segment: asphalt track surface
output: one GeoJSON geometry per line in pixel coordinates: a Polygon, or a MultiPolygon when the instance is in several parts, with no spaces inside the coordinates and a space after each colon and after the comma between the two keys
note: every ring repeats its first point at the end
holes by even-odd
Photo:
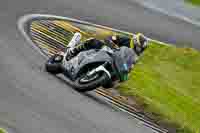
{"type": "Polygon", "coordinates": [[[98,101],[86,94],[81,94],[73,90],[62,81],[54,77],[43,71],[44,58],[28,45],[18,30],[16,24],[20,16],[31,13],[40,13],[51,14],[70,17],[108,26],[127,31],[134,32],[140,31],[145,33],[150,37],[168,42],[175,42],[180,45],[184,42],[186,42],[196,48],[200,48],[199,42],[200,40],[200,29],[197,27],[176,19],[167,17],[161,14],[148,10],[129,0],[1,0],[0,9],[0,126],[4,126],[13,127],[12,132],[23,133],[109,133],[149,133],[153,131],[141,125],[138,121],[131,118],[124,113],[116,111],[105,104],[98,101]]]}

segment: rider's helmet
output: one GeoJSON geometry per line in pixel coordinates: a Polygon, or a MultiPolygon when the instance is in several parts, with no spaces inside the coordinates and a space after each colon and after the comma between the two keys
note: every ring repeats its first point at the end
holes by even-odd
{"type": "Polygon", "coordinates": [[[143,53],[143,51],[147,48],[148,42],[147,36],[146,38],[142,33],[139,33],[134,36],[133,37],[133,46],[134,44],[133,48],[137,55],[141,55],[139,54],[143,53]]]}
{"type": "Polygon", "coordinates": [[[134,42],[134,45],[136,45],[143,49],[145,49],[147,47],[148,41],[147,37],[142,34],[143,33],[140,33],[136,34],[137,35],[133,38],[134,42]]]}

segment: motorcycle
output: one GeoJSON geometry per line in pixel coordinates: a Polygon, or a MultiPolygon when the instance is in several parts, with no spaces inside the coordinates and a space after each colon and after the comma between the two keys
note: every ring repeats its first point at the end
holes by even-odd
{"type": "Polygon", "coordinates": [[[105,88],[110,88],[115,84],[112,84],[116,81],[122,81],[127,80],[128,73],[136,60],[134,52],[130,49],[126,47],[115,48],[107,47],[109,46],[104,46],[103,48],[99,50],[93,49],[85,51],[80,52],[79,54],[68,61],[65,60],[65,62],[59,65],[58,65],[64,56],[56,55],[53,56],[46,62],[45,67],[47,72],[54,74],[62,73],[66,78],[66,82],[75,89],[81,92],[84,92],[93,90],[101,86],[105,88]]]}

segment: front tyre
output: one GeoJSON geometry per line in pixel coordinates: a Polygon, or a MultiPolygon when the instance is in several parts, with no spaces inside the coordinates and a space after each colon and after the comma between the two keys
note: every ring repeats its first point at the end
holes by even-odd
{"type": "Polygon", "coordinates": [[[101,86],[107,82],[110,78],[108,76],[105,72],[100,72],[96,74],[95,73],[94,77],[88,78],[87,79],[85,74],[85,76],[81,76],[77,78],[74,82],[74,88],[80,92],[84,92],[93,90],[101,86]]]}

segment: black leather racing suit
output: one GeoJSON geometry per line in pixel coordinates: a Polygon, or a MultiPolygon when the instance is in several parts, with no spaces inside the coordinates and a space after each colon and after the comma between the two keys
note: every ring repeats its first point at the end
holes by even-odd
{"type": "MultiPolygon", "coordinates": [[[[112,48],[113,46],[113,44],[109,37],[102,41],[94,38],[92,38],[87,40],[84,42],[85,43],[79,44],[73,48],[73,57],[77,55],[81,52],[85,50],[96,49],[100,49],[104,46],[107,45],[107,46],[112,48]]],[[[46,66],[48,66],[48,69],[52,69],[50,70],[46,70],[54,74],[62,73],[64,70],[64,68],[62,68],[62,60],[66,60],[61,57],[60,61],[55,61],[55,58],[60,55],[53,55],[52,58],[51,56],[47,62],[46,66]]],[[[131,39],[129,37],[121,36],[123,37],[119,37],[118,43],[118,47],[125,47],[123,46],[130,48],[130,43],[131,39]]],[[[144,48],[141,48],[139,45],[135,44],[134,43],[134,48],[132,49],[135,54],[136,52],[136,56],[139,56],[144,50],[144,48]]]]}

